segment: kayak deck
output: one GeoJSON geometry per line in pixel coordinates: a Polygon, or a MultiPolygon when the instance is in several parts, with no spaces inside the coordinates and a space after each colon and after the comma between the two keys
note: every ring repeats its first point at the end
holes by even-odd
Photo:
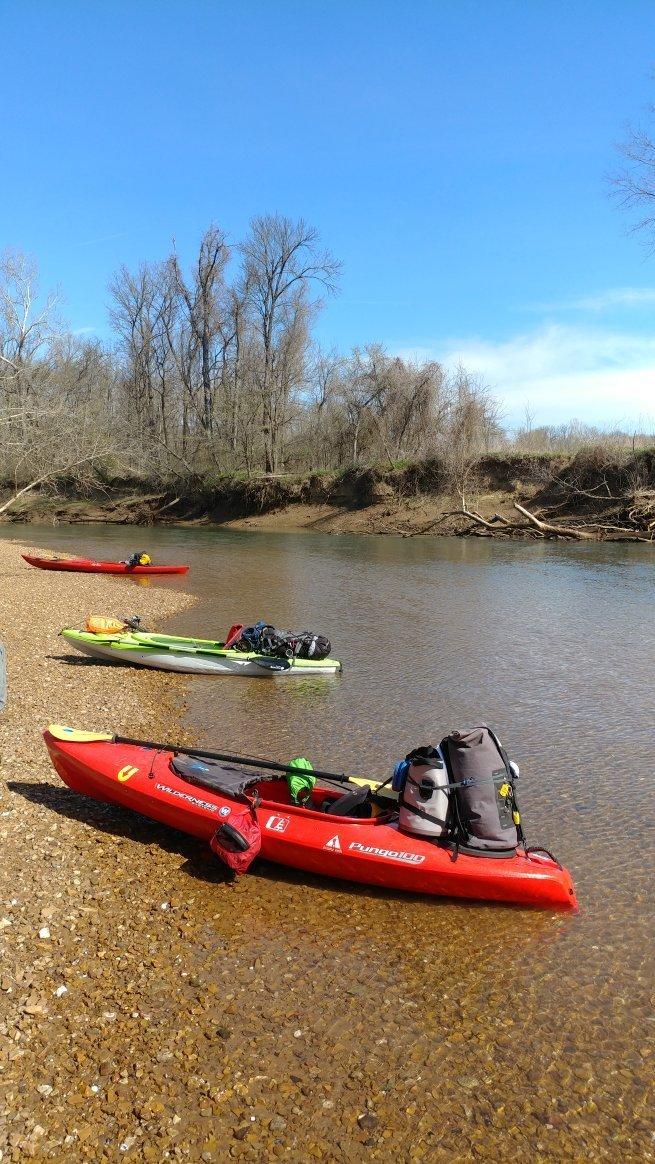
{"type": "MultiPolygon", "coordinates": [[[[262,776],[256,785],[261,801],[256,811],[262,837],[261,857],[311,873],[395,890],[564,910],[578,908],[570,874],[547,855],[518,853],[514,857],[501,859],[454,854],[452,850],[424,838],[399,832],[396,816],[388,813],[366,819],[335,815],[320,810],[322,800],[336,798],[340,794],[316,785],[311,809],[291,804],[286,779],[262,776]]],[[[53,763],[61,778],[71,789],[102,801],[122,805],[208,842],[221,823],[243,808],[241,801],[181,777],[172,764],[174,752],[109,741],[82,742],[60,738],[62,728],[56,737],[49,731],[43,734],[53,763]]]]}
{"type": "MultiPolygon", "coordinates": [[[[135,639],[146,646],[161,647],[174,651],[192,650],[204,654],[223,657],[235,660],[261,658],[257,652],[246,652],[225,648],[224,642],[197,638],[174,636],[136,630],[133,635],[135,639]]],[[[343,667],[339,660],[327,657],[323,659],[310,659],[294,657],[279,661],[289,663],[292,670],[299,672],[320,673],[340,671],[343,667]]]]}

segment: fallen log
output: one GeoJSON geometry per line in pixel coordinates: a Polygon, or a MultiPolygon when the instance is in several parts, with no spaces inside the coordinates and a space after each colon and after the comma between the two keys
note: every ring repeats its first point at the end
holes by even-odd
{"type": "Polygon", "coordinates": [[[173,500],[169,502],[158,510],[158,513],[162,513],[166,510],[171,508],[175,505],[181,500],[181,496],[176,496],[173,500]]]}
{"type": "Polygon", "coordinates": [[[565,537],[583,540],[599,540],[597,535],[589,532],[569,527],[557,526],[544,522],[518,503],[514,503],[514,508],[524,516],[538,529],[543,533],[555,536],[565,537]]]}
{"type": "MultiPolygon", "coordinates": [[[[511,522],[495,513],[489,521],[485,519],[475,511],[471,511],[464,505],[459,513],[470,520],[482,526],[486,532],[480,531],[476,536],[501,536],[508,535],[513,532],[525,533],[525,527],[511,522]],[[500,530],[495,523],[501,522],[500,530]]],[[[545,536],[542,532],[530,531],[536,537],[541,537],[545,536]]]]}
{"type": "Polygon", "coordinates": [[[596,532],[592,533],[585,529],[551,525],[538,518],[518,503],[514,503],[514,507],[521,513],[542,532],[542,536],[552,535],[583,540],[608,541],[636,541],[652,543],[652,536],[641,536],[638,531],[607,524],[594,523],[594,528],[596,532]],[[602,537],[601,530],[613,531],[614,536],[602,537]]]}
{"type": "Polygon", "coordinates": [[[468,510],[464,504],[462,506],[462,515],[483,526],[490,531],[495,532],[492,523],[484,519],[478,514],[468,510]]]}

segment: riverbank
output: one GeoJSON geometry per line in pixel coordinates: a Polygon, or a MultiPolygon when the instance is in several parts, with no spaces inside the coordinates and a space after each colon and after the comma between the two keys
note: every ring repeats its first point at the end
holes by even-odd
{"type": "Polygon", "coordinates": [[[655,523],[655,451],[646,448],[636,452],[591,446],[571,456],[548,454],[492,454],[467,465],[457,474],[438,458],[406,464],[302,475],[193,477],[162,481],[96,479],[82,488],[71,481],[54,482],[14,498],[8,486],[0,492],[0,519],[7,521],[66,523],[100,522],[127,525],[220,525],[237,528],[412,536],[472,536],[500,539],[558,537],[611,541],[652,540],[655,523]]]}

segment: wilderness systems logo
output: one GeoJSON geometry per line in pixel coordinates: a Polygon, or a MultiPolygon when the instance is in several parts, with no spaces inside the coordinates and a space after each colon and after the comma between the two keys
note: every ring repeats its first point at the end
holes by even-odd
{"type": "Polygon", "coordinates": [[[417,864],[424,862],[426,856],[407,852],[391,850],[368,845],[364,845],[359,842],[352,842],[349,846],[350,850],[364,854],[377,856],[388,859],[406,863],[417,864]]]}
{"type": "Polygon", "coordinates": [[[175,790],[163,784],[157,783],[156,789],[177,798],[184,800],[197,807],[213,812],[217,811],[218,806],[209,802],[203,800],[181,791],[175,790]]]}
{"type": "Polygon", "coordinates": [[[139,769],[133,766],[126,765],[117,772],[117,778],[119,782],[125,782],[138,773],[139,769]]]}

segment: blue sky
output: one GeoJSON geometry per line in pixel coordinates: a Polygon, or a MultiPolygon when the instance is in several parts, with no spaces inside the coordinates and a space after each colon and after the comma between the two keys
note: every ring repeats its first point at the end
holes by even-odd
{"type": "Polygon", "coordinates": [[[648,123],[647,105],[655,100],[655,6],[651,0],[282,0],[264,2],[0,0],[0,249],[14,246],[37,256],[43,289],[60,284],[70,325],[107,337],[107,283],[117,266],[165,256],[174,236],[180,255],[190,257],[206,225],[216,220],[238,241],[253,214],[276,210],[311,221],[343,266],[340,295],[328,303],[317,328],[323,344],[343,348],[379,340],[395,351],[463,362],[484,375],[502,400],[507,421],[516,424],[528,403],[536,423],[581,420],[655,427],[655,263],[608,197],[607,173],[619,165],[615,150],[628,122],[648,123]]]}

